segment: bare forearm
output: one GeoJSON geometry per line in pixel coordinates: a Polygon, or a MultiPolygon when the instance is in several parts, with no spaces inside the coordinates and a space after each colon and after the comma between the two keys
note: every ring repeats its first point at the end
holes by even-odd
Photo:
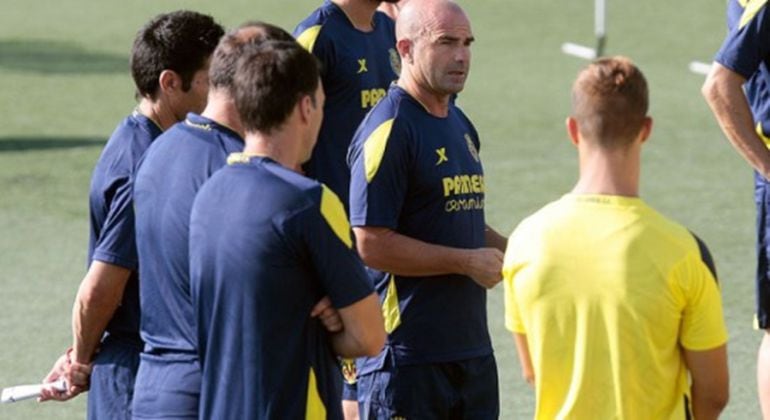
{"type": "Polygon", "coordinates": [[[535,375],[531,360],[526,334],[514,333],[514,339],[519,359],[522,376],[531,386],[535,386],[535,375]]]}
{"type": "Polygon", "coordinates": [[[73,359],[80,363],[89,363],[99,344],[105,329],[114,312],[118,305],[111,305],[97,306],[84,302],[80,299],[77,299],[73,308],[72,320],[73,342],[73,359]]]}
{"type": "MultiPolygon", "coordinates": [[[[376,237],[370,239],[377,242],[376,252],[366,252],[371,247],[365,246],[359,246],[359,251],[367,266],[401,276],[426,276],[456,273],[461,273],[461,261],[465,258],[463,250],[439,245],[431,244],[399,234],[389,230],[377,230],[376,237]]],[[[355,228],[357,238],[361,238],[360,230],[355,228]]]]}
{"type": "Polygon", "coordinates": [[[397,275],[411,277],[450,274],[459,274],[467,276],[484,288],[491,289],[502,280],[501,268],[504,253],[499,249],[490,247],[471,249],[447,247],[428,243],[399,234],[387,228],[369,227],[358,227],[354,229],[359,252],[364,262],[370,267],[397,275]]]}
{"type": "Polygon", "coordinates": [[[770,174],[770,152],[755,130],[755,126],[751,111],[742,89],[743,79],[738,75],[716,63],[702,90],[704,96],[725,135],[739,154],[756,170],[767,178],[770,174]]]}
{"type": "Polygon", "coordinates": [[[73,342],[73,348],[72,359],[79,363],[89,363],[100,342],[105,329],[121,301],[126,282],[130,276],[130,270],[120,267],[95,261],[81,284],[73,306],[72,320],[73,342]]]}
{"type": "Polygon", "coordinates": [[[487,224],[485,231],[485,243],[487,247],[495,248],[503,252],[505,252],[507,244],[507,238],[498,233],[498,232],[488,225],[487,224]]]}
{"type": "Polygon", "coordinates": [[[717,420],[724,408],[724,404],[721,402],[715,402],[714,400],[700,397],[700,393],[694,385],[691,389],[693,418],[699,420],[717,420]]]}
{"type": "Polygon", "coordinates": [[[331,343],[335,353],[342,357],[351,358],[365,356],[373,356],[379,353],[384,343],[386,336],[382,314],[377,295],[373,293],[367,297],[344,308],[338,310],[343,325],[341,330],[331,335],[331,343]]]}
{"type": "Polygon", "coordinates": [[[695,419],[717,419],[729,400],[729,379],[726,344],[710,350],[699,351],[683,350],[685,359],[691,378],[691,391],[693,415],[695,419]]]}
{"type": "Polygon", "coordinates": [[[332,348],[337,355],[344,358],[354,358],[366,356],[370,356],[364,349],[363,343],[350,334],[345,334],[344,329],[342,332],[336,333],[331,336],[331,342],[332,348]]]}

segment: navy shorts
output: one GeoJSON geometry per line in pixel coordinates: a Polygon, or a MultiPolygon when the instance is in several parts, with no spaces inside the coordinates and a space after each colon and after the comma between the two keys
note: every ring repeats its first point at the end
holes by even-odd
{"type": "Polygon", "coordinates": [[[198,419],[199,403],[201,387],[201,373],[200,366],[197,360],[192,360],[188,357],[178,358],[166,357],[142,353],[138,373],[136,379],[132,410],[134,419],[198,419]]]}
{"type": "Polygon", "coordinates": [[[770,329],[770,183],[766,180],[762,176],[755,172],[755,202],[757,210],[757,260],[756,283],[756,318],[759,328],[764,329],[770,329]]]}
{"type": "Polygon", "coordinates": [[[135,379],[139,364],[140,345],[130,344],[108,337],[101,346],[93,362],[88,395],[87,416],[88,420],[100,420],[104,419],[117,420],[126,420],[131,418],[131,405],[133,396],[135,379]]]}
{"type": "Polygon", "coordinates": [[[498,380],[496,363],[493,355],[466,360],[440,363],[401,366],[395,367],[391,362],[381,369],[358,377],[359,412],[361,420],[403,418],[410,419],[497,419],[499,415],[499,399],[498,380]]]}

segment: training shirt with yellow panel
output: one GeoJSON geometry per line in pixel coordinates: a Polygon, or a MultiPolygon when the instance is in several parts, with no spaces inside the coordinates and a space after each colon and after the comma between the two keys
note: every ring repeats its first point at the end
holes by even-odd
{"type": "MultiPolygon", "coordinates": [[[[352,226],[384,227],[411,238],[433,244],[459,248],[479,248],[485,246],[484,175],[478,152],[479,140],[476,130],[462,111],[450,102],[447,117],[441,118],[429,114],[421,104],[400,87],[394,85],[383,100],[369,114],[355,135],[348,158],[351,166],[350,212],[352,226]]],[[[367,360],[359,369],[360,375],[376,370],[392,356],[396,365],[449,362],[490,355],[492,351],[487,328],[486,309],[486,290],[467,276],[457,274],[417,277],[400,276],[371,270],[376,288],[381,297],[388,336],[384,352],[377,358],[367,360]]]]}
{"type": "Polygon", "coordinates": [[[770,11],[767,0],[730,0],[728,7],[728,34],[716,56],[715,61],[737,73],[746,79],[744,90],[753,114],[757,130],[770,148],[770,41],[770,11]]]}
{"type": "Polygon", "coordinates": [[[311,308],[326,295],[335,308],[344,308],[370,295],[374,289],[353,246],[352,234],[341,202],[331,190],[282,166],[269,158],[241,156],[216,173],[203,186],[194,200],[190,221],[190,290],[197,323],[198,348],[203,374],[200,407],[200,419],[341,419],[341,375],[326,330],[318,319],[310,316],[311,308]]]}
{"type": "Polygon", "coordinates": [[[317,142],[310,160],[303,167],[309,177],[319,180],[331,188],[341,198],[347,209],[350,172],[346,162],[347,151],[356,129],[365,116],[380,99],[384,97],[391,82],[397,79],[401,61],[395,47],[395,24],[387,15],[379,11],[374,14],[372,21],[373,30],[365,32],[355,28],[341,8],[327,0],[298,26],[293,32],[299,43],[315,55],[321,63],[321,79],[326,98],[324,109],[324,117],[317,142]]]}
{"type": "Polygon", "coordinates": [[[506,327],[515,333],[526,334],[536,379],[536,419],[566,418],[689,419],[689,389],[687,372],[681,348],[698,351],[722,346],[727,340],[720,295],[708,249],[689,231],[659,214],[640,199],[616,196],[568,194],[524,220],[511,235],[504,263],[506,327]]]}

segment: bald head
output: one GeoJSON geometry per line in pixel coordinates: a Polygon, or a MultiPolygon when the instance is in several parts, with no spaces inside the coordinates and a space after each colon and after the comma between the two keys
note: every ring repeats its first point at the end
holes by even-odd
{"type": "Polygon", "coordinates": [[[456,2],[449,0],[421,0],[417,1],[409,1],[400,11],[396,24],[396,34],[397,40],[406,39],[413,39],[430,31],[446,20],[461,15],[467,22],[467,18],[462,8],[456,2]]]}
{"type": "Polygon", "coordinates": [[[222,38],[213,54],[209,72],[210,84],[213,89],[230,89],[233,84],[233,79],[238,58],[242,55],[245,47],[249,45],[257,45],[267,41],[280,41],[293,42],[294,38],[286,31],[272,24],[256,21],[248,22],[229,32],[222,38]]]}
{"type": "Polygon", "coordinates": [[[450,96],[462,91],[469,72],[471,55],[470,46],[474,40],[469,19],[458,4],[449,0],[420,0],[407,2],[397,21],[397,48],[401,59],[402,69],[399,79],[399,85],[424,102],[430,97],[435,98],[442,109],[447,105],[450,96]]]}

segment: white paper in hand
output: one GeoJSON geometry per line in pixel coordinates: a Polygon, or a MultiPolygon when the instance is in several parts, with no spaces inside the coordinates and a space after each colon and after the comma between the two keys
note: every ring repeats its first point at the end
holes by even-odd
{"type": "Polygon", "coordinates": [[[39,397],[42,389],[49,386],[54,389],[60,391],[65,391],[67,387],[65,380],[61,378],[61,380],[48,384],[21,385],[12,387],[4,388],[0,397],[0,403],[11,403],[23,400],[39,397]]]}

